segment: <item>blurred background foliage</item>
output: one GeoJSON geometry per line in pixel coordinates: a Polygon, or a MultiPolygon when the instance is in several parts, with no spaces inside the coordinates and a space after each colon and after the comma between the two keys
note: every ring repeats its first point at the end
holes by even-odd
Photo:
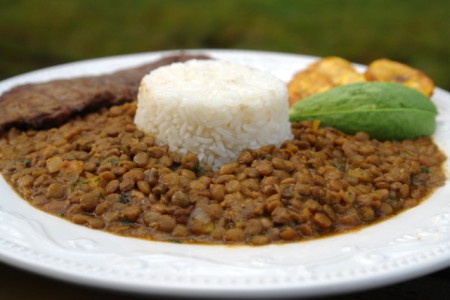
{"type": "Polygon", "coordinates": [[[319,56],[337,55],[358,63],[366,64],[377,58],[386,57],[406,63],[422,70],[434,79],[437,85],[450,91],[450,78],[448,68],[450,53],[450,1],[428,0],[391,1],[387,0],[227,0],[130,0],[46,0],[0,0],[0,80],[24,72],[47,66],[90,58],[131,53],[164,50],[202,48],[251,49],[286,52],[319,56]]]}

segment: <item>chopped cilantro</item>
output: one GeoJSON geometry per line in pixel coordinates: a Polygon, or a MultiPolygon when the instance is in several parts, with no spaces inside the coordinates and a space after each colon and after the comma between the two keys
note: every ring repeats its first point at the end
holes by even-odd
{"type": "Polygon", "coordinates": [[[336,163],[333,164],[335,168],[336,167],[339,171],[344,172],[345,172],[345,167],[341,164],[336,162],[336,163]]]}
{"type": "Polygon", "coordinates": [[[425,167],[422,167],[421,169],[421,173],[423,173],[428,174],[429,172],[429,168],[425,167]]]}
{"type": "Polygon", "coordinates": [[[16,163],[18,163],[23,164],[26,168],[27,166],[27,168],[31,166],[31,160],[26,158],[18,158],[17,160],[16,158],[16,163]]]}
{"type": "Polygon", "coordinates": [[[120,194],[119,197],[119,201],[124,204],[128,204],[130,202],[128,198],[124,195],[122,194],[120,194]]]}
{"type": "Polygon", "coordinates": [[[116,158],[108,158],[106,161],[111,164],[111,165],[115,167],[116,166],[118,166],[119,162],[116,158]]]}
{"type": "Polygon", "coordinates": [[[197,165],[194,169],[195,173],[198,175],[202,175],[203,173],[203,167],[199,165],[197,165]]]}
{"type": "Polygon", "coordinates": [[[173,163],[171,167],[172,170],[175,171],[181,169],[181,165],[176,163],[173,163]]]}
{"type": "Polygon", "coordinates": [[[88,184],[89,184],[89,181],[87,180],[80,180],[82,181],[77,181],[72,183],[72,186],[76,187],[77,186],[88,184]]]}

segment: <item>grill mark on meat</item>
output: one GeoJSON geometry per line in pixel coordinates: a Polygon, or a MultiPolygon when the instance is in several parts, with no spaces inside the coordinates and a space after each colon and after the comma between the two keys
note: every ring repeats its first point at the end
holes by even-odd
{"type": "Polygon", "coordinates": [[[13,88],[0,96],[0,134],[12,127],[23,129],[33,128],[38,129],[43,129],[61,125],[74,115],[101,108],[121,104],[135,100],[142,77],[156,68],[176,62],[182,62],[192,59],[210,59],[204,55],[190,55],[182,54],[177,55],[164,57],[151,63],[136,67],[117,71],[113,73],[97,76],[90,76],[59,80],[42,83],[21,85],[13,88]]]}

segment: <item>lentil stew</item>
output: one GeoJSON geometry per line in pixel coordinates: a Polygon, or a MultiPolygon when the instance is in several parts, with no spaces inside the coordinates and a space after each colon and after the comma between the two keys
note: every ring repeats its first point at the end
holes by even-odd
{"type": "Polygon", "coordinates": [[[76,117],[58,128],[22,131],[14,128],[8,130],[0,140],[0,170],[14,189],[35,207],[81,225],[122,235],[164,241],[199,243],[220,243],[262,245],[272,243],[299,241],[347,231],[380,221],[418,204],[446,180],[442,166],[446,158],[429,137],[412,140],[379,142],[360,132],[351,137],[329,127],[320,128],[317,122],[292,123],[293,140],[286,141],[281,147],[268,146],[241,152],[235,162],[223,166],[215,172],[209,166],[201,166],[197,157],[192,154],[181,156],[164,145],[157,145],[154,138],[138,130],[133,121],[137,103],[132,102],[76,117]]]}

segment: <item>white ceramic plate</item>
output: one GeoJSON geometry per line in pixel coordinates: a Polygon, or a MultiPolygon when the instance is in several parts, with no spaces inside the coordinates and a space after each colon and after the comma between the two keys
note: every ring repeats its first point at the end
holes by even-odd
{"type": "MultiPolygon", "coordinates": [[[[7,263],[35,272],[63,280],[99,287],[140,293],[190,296],[267,297],[327,295],[373,288],[413,278],[450,266],[450,186],[449,182],[420,205],[384,222],[359,231],[313,241],[281,245],[254,247],[205,246],[155,242],[117,236],[76,225],[44,213],[32,207],[17,196],[1,177],[0,182],[0,259],[7,263]]],[[[162,52],[99,59],[63,65],[29,73],[0,82],[0,94],[17,84],[106,72],[151,61],[170,53],[162,52]]],[[[316,58],[286,54],[246,51],[197,50],[190,52],[208,54],[216,58],[247,64],[271,72],[283,80],[288,81],[295,72],[316,58]]],[[[439,106],[438,127],[434,138],[444,152],[450,157],[450,94],[438,88],[432,99],[439,106]]],[[[448,160],[445,166],[446,170],[450,170],[448,160]]]]}

